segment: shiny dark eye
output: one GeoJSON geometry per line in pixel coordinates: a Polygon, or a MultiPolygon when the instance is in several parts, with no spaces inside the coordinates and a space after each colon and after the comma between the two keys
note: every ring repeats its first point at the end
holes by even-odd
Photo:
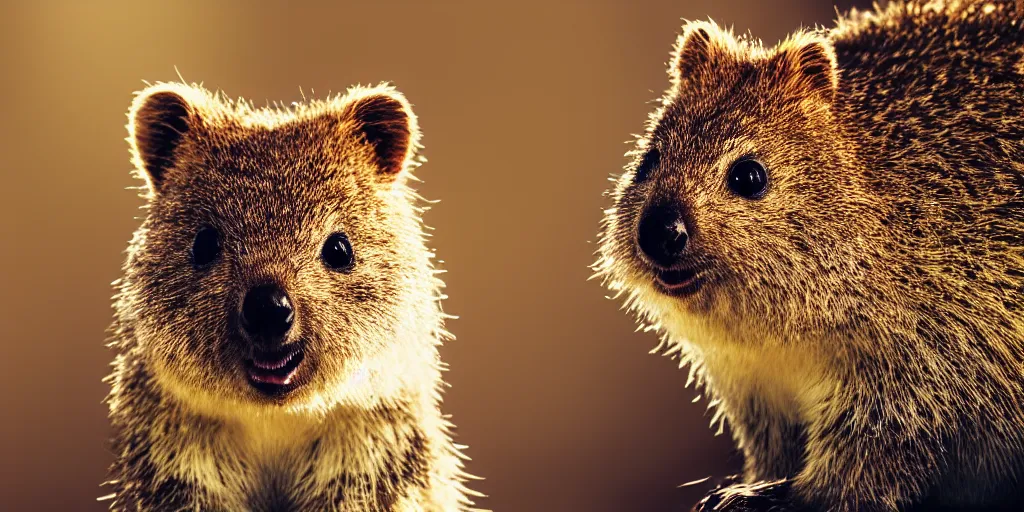
{"type": "Polygon", "coordinates": [[[191,258],[193,266],[197,267],[203,267],[213,262],[217,258],[221,251],[220,235],[215,228],[208,226],[204,226],[196,233],[191,250],[191,258]]]}
{"type": "Polygon", "coordinates": [[[734,163],[729,170],[727,180],[728,186],[732,192],[741,197],[748,199],[760,199],[764,194],[767,188],[768,182],[767,171],[763,165],[755,159],[749,158],[743,158],[734,163]]]}
{"type": "Polygon", "coordinates": [[[321,251],[321,258],[326,266],[331,270],[340,271],[350,270],[354,263],[354,255],[352,247],[345,234],[341,233],[334,233],[328,237],[321,251]]]}
{"type": "Polygon", "coordinates": [[[659,165],[660,159],[660,151],[655,147],[651,147],[645,154],[642,159],[635,172],[634,179],[634,183],[641,183],[647,180],[655,168],[659,165]]]}

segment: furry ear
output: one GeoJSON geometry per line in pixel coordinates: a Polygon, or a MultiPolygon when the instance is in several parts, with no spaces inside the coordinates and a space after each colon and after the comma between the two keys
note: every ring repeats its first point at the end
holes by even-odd
{"type": "Polygon", "coordinates": [[[789,76],[792,84],[796,86],[803,94],[808,94],[829,104],[833,102],[838,86],[838,71],[834,49],[830,41],[821,37],[810,35],[799,35],[783,43],[776,58],[781,66],[783,72],[789,76]]]}
{"type": "Polygon", "coordinates": [[[683,33],[678,37],[673,52],[669,72],[673,85],[696,82],[703,75],[713,70],[712,67],[721,63],[723,58],[729,56],[732,52],[737,43],[731,34],[719,28],[714,22],[708,21],[689,22],[684,26],[683,33]]]}
{"type": "Polygon", "coordinates": [[[354,123],[356,130],[372,149],[379,169],[378,174],[383,181],[395,180],[407,167],[418,145],[419,134],[416,119],[408,102],[402,94],[388,87],[379,87],[361,92],[344,107],[343,118],[354,123]]]}
{"type": "Polygon", "coordinates": [[[167,171],[174,166],[177,151],[186,133],[195,128],[199,118],[192,104],[186,97],[190,90],[186,87],[173,84],[161,84],[142,91],[136,97],[129,113],[129,140],[132,150],[134,163],[153,194],[159,194],[163,190],[167,171]]]}

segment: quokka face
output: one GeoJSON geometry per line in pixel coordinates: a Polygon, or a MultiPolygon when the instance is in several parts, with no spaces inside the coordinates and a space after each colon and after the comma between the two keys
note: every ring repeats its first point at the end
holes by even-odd
{"type": "Polygon", "coordinates": [[[711,23],[690,23],[678,42],[669,71],[672,83],[632,153],[633,161],[615,183],[610,195],[615,202],[604,218],[599,262],[594,267],[612,289],[628,294],[628,305],[654,323],[687,317],[716,330],[774,329],[801,332],[839,322],[848,301],[843,287],[861,274],[856,263],[863,259],[870,235],[880,226],[857,170],[857,159],[830,110],[836,85],[835,64],[830,42],[803,33],[770,50],[755,42],[740,41],[711,23]],[[828,304],[836,308],[790,307],[806,303],[828,304]]]}
{"type": "Polygon", "coordinates": [[[157,379],[188,401],[206,403],[212,410],[229,404],[262,407],[327,408],[339,402],[369,406],[417,374],[401,362],[433,357],[433,341],[422,336],[440,329],[433,311],[438,292],[413,195],[404,184],[418,140],[416,121],[405,98],[391,88],[355,89],[340,97],[287,110],[255,109],[244,103],[227,102],[201,89],[167,83],[142,91],[132,107],[129,127],[137,168],[144,169],[149,201],[144,222],[132,242],[116,309],[122,326],[128,326],[152,362],[157,379]]]}

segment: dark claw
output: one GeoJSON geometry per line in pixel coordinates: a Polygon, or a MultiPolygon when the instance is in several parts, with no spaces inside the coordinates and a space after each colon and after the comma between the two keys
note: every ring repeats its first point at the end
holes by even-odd
{"type": "Polygon", "coordinates": [[[750,484],[736,483],[719,487],[708,494],[694,507],[694,512],[795,512],[799,510],[791,501],[789,496],[790,484],[786,479],[775,481],[763,481],[750,484]]]}

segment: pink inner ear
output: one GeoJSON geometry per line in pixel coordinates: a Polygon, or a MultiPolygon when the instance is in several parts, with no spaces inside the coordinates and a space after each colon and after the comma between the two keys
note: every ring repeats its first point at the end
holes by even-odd
{"type": "Polygon", "coordinates": [[[403,103],[388,95],[381,94],[361,99],[353,107],[353,119],[359,123],[360,129],[367,143],[371,145],[375,153],[382,175],[395,175],[402,171],[409,151],[412,135],[411,121],[403,103]]]}
{"type": "Polygon", "coordinates": [[[174,164],[174,153],[180,143],[183,136],[190,128],[190,109],[185,99],[173,92],[159,92],[148,96],[136,113],[133,128],[134,141],[145,170],[155,190],[159,190],[163,183],[166,170],[174,164]]]}

